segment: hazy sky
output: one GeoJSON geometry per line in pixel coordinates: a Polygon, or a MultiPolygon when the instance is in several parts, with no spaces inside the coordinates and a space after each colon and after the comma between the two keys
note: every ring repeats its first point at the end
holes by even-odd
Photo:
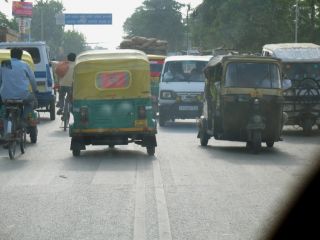
{"type": "MultiPolygon", "coordinates": [[[[127,17],[131,16],[135,9],[140,6],[144,0],[91,0],[87,1],[83,0],[60,0],[63,4],[65,8],[65,13],[112,13],[113,17],[113,25],[75,25],[74,29],[84,34],[88,43],[94,43],[93,46],[97,43],[97,45],[104,46],[110,48],[114,48],[118,46],[122,39],[123,34],[123,30],[122,26],[127,17]]],[[[12,0],[8,0],[8,4],[4,0],[0,0],[0,11],[6,14],[11,19],[12,4],[12,0]]],[[[201,0],[178,0],[178,2],[186,4],[190,3],[191,7],[195,7],[203,1],[201,0]]],[[[65,30],[72,29],[72,26],[66,26],[65,30]]],[[[25,0],[31,2],[36,2],[31,0],[25,0]]],[[[184,16],[186,13],[186,8],[185,11],[184,16]]]]}

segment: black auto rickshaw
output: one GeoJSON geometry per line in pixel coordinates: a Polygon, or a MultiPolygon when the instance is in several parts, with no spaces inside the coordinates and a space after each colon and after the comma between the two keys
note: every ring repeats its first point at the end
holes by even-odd
{"type": "Polygon", "coordinates": [[[205,91],[205,97],[203,113],[198,123],[199,128],[198,137],[202,146],[207,146],[209,138],[213,137],[218,140],[242,141],[247,143],[247,147],[258,153],[261,149],[261,143],[265,142],[268,147],[273,147],[274,142],[281,140],[281,132],[283,124],[283,100],[281,86],[281,66],[280,60],[274,58],[245,55],[222,55],[212,58],[204,70],[206,78],[205,91]]]}

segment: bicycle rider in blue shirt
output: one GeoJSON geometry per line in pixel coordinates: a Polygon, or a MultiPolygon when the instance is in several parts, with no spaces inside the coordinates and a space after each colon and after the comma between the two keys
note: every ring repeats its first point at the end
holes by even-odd
{"type": "Polygon", "coordinates": [[[21,60],[23,52],[20,48],[12,48],[10,54],[11,60],[2,61],[0,71],[0,95],[3,101],[11,99],[19,99],[24,100],[24,107],[23,118],[26,124],[27,117],[29,113],[31,113],[36,106],[37,105],[37,101],[34,94],[37,92],[37,87],[35,77],[33,72],[28,65],[28,64],[21,60]],[[30,84],[32,90],[30,92],[30,84]]]}

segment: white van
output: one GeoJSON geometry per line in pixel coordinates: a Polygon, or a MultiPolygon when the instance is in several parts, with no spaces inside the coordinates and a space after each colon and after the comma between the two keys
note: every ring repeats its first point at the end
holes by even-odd
{"type": "Polygon", "coordinates": [[[34,71],[39,92],[37,95],[39,111],[44,112],[50,112],[50,119],[53,120],[55,119],[55,96],[53,91],[53,87],[54,81],[52,71],[50,64],[49,48],[45,42],[0,42],[0,49],[9,49],[17,47],[29,52],[33,59],[35,66],[35,71],[34,71]]]}
{"type": "Polygon", "coordinates": [[[163,68],[160,81],[159,92],[159,125],[164,126],[167,120],[182,119],[194,119],[201,116],[203,104],[203,102],[205,79],[203,72],[204,68],[212,56],[197,56],[185,55],[183,56],[171,56],[166,58],[163,68]]]}

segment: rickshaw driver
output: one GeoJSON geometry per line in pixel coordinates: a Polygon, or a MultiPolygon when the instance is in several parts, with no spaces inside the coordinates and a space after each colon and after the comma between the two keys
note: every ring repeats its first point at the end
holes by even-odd
{"type": "MultiPolygon", "coordinates": [[[[29,113],[31,113],[36,106],[37,102],[34,94],[37,92],[37,87],[35,79],[35,75],[28,65],[28,64],[21,60],[23,52],[20,48],[12,48],[10,54],[12,60],[3,61],[1,65],[0,72],[0,95],[3,101],[10,99],[19,99],[24,100],[24,110],[23,114],[24,124],[26,124],[27,117],[29,113]],[[31,85],[31,92],[29,87],[31,85]]],[[[6,123],[4,126],[6,131],[6,123]]]]}
{"type": "Polygon", "coordinates": [[[59,80],[60,87],[59,92],[59,102],[58,107],[59,105],[59,109],[57,112],[58,115],[62,115],[64,107],[66,96],[67,94],[71,94],[73,82],[74,81],[73,76],[74,68],[75,64],[76,54],[72,53],[69,53],[67,56],[68,65],[68,69],[65,75],[60,79],[59,80]]]}

